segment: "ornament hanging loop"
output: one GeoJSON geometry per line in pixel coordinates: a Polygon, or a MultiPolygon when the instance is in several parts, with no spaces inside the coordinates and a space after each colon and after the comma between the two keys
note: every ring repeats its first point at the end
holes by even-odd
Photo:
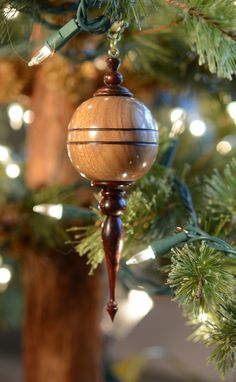
{"type": "Polygon", "coordinates": [[[120,53],[119,49],[117,47],[118,43],[121,39],[122,34],[127,27],[128,27],[128,23],[126,21],[122,20],[121,21],[117,21],[113,23],[111,27],[108,31],[107,36],[110,41],[110,46],[108,51],[108,55],[113,58],[118,58],[120,53]]]}

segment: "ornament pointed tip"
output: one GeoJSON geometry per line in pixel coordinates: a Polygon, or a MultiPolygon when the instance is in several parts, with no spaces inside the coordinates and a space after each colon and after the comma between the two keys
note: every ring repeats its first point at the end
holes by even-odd
{"type": "Polygon", "coordinates": [[[115,318],[115,317],[118,310],[118,306],[116,302],[111,300],[107,305],[107,311],[112,321],[113,323],[115,318]]]}

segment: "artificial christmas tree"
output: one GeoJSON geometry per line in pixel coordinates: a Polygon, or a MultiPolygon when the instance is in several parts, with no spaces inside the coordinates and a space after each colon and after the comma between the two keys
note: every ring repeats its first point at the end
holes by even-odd
{"type": "MultiPolygon", "coordinates": [[[[25,57],[30,48],[29,39],[31,20],[56,31],[42,43],[43,49],[33,55],[32,64],[38,64],[47,58],[46,66],[38,71],[44,70],[47,86],[66,97],[65,104],[71,99],[88,99],[98,86],[104,66],[103,55],[107,52],[106,33],[116,21],[127,21],[130,25],[121,42],[121,52],[126,83],[138,97],[150,103],[160,126],[160,153],[157,161],[150,173],[129,191],[127,210],[124,220],[126,235],[123,257],[129,264],[156,257],[160,261],[155,280],[136,275],[132,268],[123,262],[121,276],[127,286],[161,293],[169,288],[166,284],[167,279],[185,313],[192,323],[200,326],[194,337],[214,346],[211,359],[223,374],[235,365],[235,249],[234,228],[235,162],[230,160],[234,153],[235,138],[234,131],[234,83],[229,83],[221,78],[231,79],[235,72],[235,23],[236,9],[234,1],[222,2],[188,0],[179,2],[166,0],[144,1],[41,1],[33,2],[26,0],[20,4],[15,1],[1,2],[3,38],[7,38],[7,28],[11,29],[11,43],[5,41],[2,52],[4,56],[12,52],[12,40],[16,51],[25,57]],[[68,61],[60,59],[59,70],[50,61],[50,56],[58,50],[68,61]],[[212,168],[216,166],[222,169],[227,162],[226,170],[212,174],[212,168]],[[160,273],[160,269],[167,270],[167,277],[160,273]],[[195,95],[189,91],[189,84],[194,89],[195,95]],[[207,67],[219,77],[209,74],[207,67]],[[84,97],[78,96],[78,87],[84,97]],[[202,65],[199,69],[197,54],[202,65]],[[86,84],[92,85],[89,92],[86,84]],[[76,63],[82,66],[77,70],[76,63]]],[[[100,234],[103,219],[94,203],[94,211],[71,208],[74,212],[88,217],[88,221],[79,224],[71,220],[69,226],[74,226],[71,239],[80,256],[86,256],[93,271],[104,258],[100,234]]],[[[31,223],[34,219],[33,207],[55,202],[62,190],[45,198],[36,193],[24,194],[26,202],[22,202],[18,191],[18,200],[11,208],[15,214],[11,221],[11,236],[4,227],[3,236],[16,246],[19,239],[15,225],[21,227],[21,237],[36,238],[37,243],[49,243],[37,227],[33,233],[33,224],[20,225],[18,216],[23,213],[31,223]]],[[[64,173],[59,164],[58,175],[54,176],[46,155],[36,155],[47,148],[44,144],[31,151],[28,174],[28,184],[33,183],[36,168],[39,185],[58,180],[64,173]],[[44,170],[38,172],[38,166],[44,170]]],[[[14,82],[4,81],[7,90],[6,101],[12,95],[31,94],[29,69],[19,72],[11,61],[0,63],[0,70],[5,73],[6,69],[14,72],[14,82]]],[[[61,235],[62,241],[70,240],[63,230],[49,232],[50,239],[56,239],[61,235]]],[[[40,368],[43,379],[48,378],[48,363],[41,358],[40,368]]],[[[90,165],[85,161],[86,172],[93,171],[97,162],[90,165]]],[[[7,206],[9,198],[3,188],[2,200],[7,206]]],[[[67,378],[81,378],[78,369],[67,378]]],[[[50,160],[55,163],[59,150],[55,150],[50,160]]],[[[53,136],[61,144],[60,134],[56,132],[53,136]]],[[[50,376],[50,380],[57,379],[55,369],[50,376]]],[[[95,181],[102,180],[95,170],[95,181]]],[[[36,141],[43,138],[40,127],[39,137],[36,141]]],[[[116,113],[111,118],[114,123],[117,117],[116,113]]],[[[41,117],[47,113],[42,109],[40,113],[41,117]]],[[[94,304],[95,311],[99,311],[99,306],[94,304]]],[[[39,123],[37,112],[35,124],[39,123]]],[[[78,203],[73,196],[73,204],[78,203]]],[[[70,178],[66,170],[65,177],[70,178]]]]}

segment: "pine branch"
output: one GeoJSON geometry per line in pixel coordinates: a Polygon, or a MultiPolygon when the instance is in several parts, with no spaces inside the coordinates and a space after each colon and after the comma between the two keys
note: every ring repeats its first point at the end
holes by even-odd
{"type": "Polygon", "coordinates": [[[168,282],[171,287],[175,289],[175,299],[182,307],[185,312],[193,318],[197,318],[201,312],[215,312],[219,305],[224,303],[226,297],[228,301],[233,300],[236,284],[234,277],[226,271],[226,266],[227,260],[225,256],[216,252],[203,244],[200,246],[185,246],[181,249],[175,250],[172,257],[172,263],[171,270],[168,277],[168,282]]]}
{"type": "MultiPolygon", "coordinates": [[[[169,171],[167,171],[156,164],[150,173],[138,183],[136,188],[129,195],[127,203],[127,209],[123,219],[126,231],[124,257],[126,252],[126,247],[129,254],[130,247],[134,245],[134,241],[136,248],[143,240],[145,235],[149,235],[151,231],[151,223],[167,202],[171,195],[171,184],[169,171]]],[[[91,275],[94,271],[103,260],[104,256],[100,234],[100,229],[103,219],[103,218],[98,209],[93,209],[97,214],[97,224],[84,227],[75,227],[69,230],[73,232],[73,239],[70,243],[75,245],[76,250],[80,256],[87,256],[88,259],[87,264],[91,266],[90,273],[91,275]]]]}
{"type": "Polygon", "coordinates": [[[187,32],[183,39],[190,45],[192,49],[197,51],[200,65],[207,63],[211,72],[216,74],[220,77],[225,77],[231,80],[236,71],[236,39],[235,22],[236,12],[235,5],[233,0],[228,1],[212,0],[205,1],[201,0],[186,0],[180,3],[178,0],[164,0],[159,3],[164,4],[177,9],[180,15],[184,20],[183,24],[187,32]]]}
{"type": "Polygon", "coordinates": [[[235,366],[236,356],[236,316],[235,301],[236,279],[228,270],[227,258],[202,244],[200,247],[186,246],[181,249],[175,250],[172,259],[172,265],[168,280],[169,285],[175,290],[175,299],[181,306],[190,323],[199,327],[189,338],[195,341],[202,341],[207,346],[213,346],[213,350],[209,358],[209,362],[213,363],[220,372],[223,378],[227,371],[235,366]]]}
{"type": "Polygon", "coordinates": [[[227,371],[235,367],[236,357],[236,303],[234,300],[231,304],[229,303],[221,305],[218,309],[215,315],[211,316],[203,323],[200,326],[193,334],[190,338],[196,342],[201,340],[206,346],[214,348],[208,359],[209,362],[214,364],[218,370],[221,374],[222,378],[224,378],[227,371]]]}
{"type": "Polygon", "coordinates": [[[111,16],[113,20],[118,20],[122,19],[127,21],[131,23],[134,21],[140,28],[140,23],[146,12],[145,9],[146,11],[147,4],[151,4],[153,0],[149,0],[146,2],[143,0],[128,1],[126,0],[107,0],[106,3],[105,13],[107,13],[111,16]]]}
{"type": "Polygon", "coordinates": [[[236,213],[236,207],[235,203],[236,197],[236,161],[234,158],[231,163],[227,164],[225,169],[222,174],[216,169],[214,173],[211,178],[207,179],[205,188],[204,193],[204,203],[211,215],[216,217],[216,216],[220,219],[228,217],[232,221],[234,220],[236,213]]]}
{"type": "Polygon", "coordinates": [[[199,11],[198,10],[191,7],[191,8],[184,4],[177,2],[179,1],[173,0],[163,0],[167,3],[183,11],[188,13],[189,15],[200,18],[207,22],[210,26],[217,28],[219,31],[236,41],[236,34],[233,32],[227,31],[220,26],[220,23],[212,19],[208,16],[199,11]]]}
{"type": "Polygon", "coordinates": [[[100,263],[104,260],[104,254],[103,250],[101,237],[100,232],[100,225],[92,225],[85,227],[76,227],[69,230],[75,232],[74,239],[70,244],[75,244],[75,240],[79,243],[75,247],[75,249],[80,256],[87,256],[87,263],[90,267],[89,275],[92,275],[97,268],[100,263]]]}

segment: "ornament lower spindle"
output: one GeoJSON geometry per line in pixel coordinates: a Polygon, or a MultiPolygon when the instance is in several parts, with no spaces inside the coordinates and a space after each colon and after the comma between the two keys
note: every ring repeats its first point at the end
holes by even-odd
{"type": "Polygon", "coordinates": [[[98,187],[102,189],[101,193],[102,197],[99,206],[100,210],[106,217],[102,227],[102,238],[105,255],[109,281],[110,296],[110,300],[107,305],[107,310],[112,320],[113,321],[118,309],[118,305],[115,298],[115,293],[117,274],[119,270],[121,251],[122,253],[124,238],[124,232],[122,220],[122,215],[126,208],[126,204],[124,187],[129,185],[132,183],[121,183],[115,182],[105,183],[98,183],[94,182],[92,186],[98,187]]]}

